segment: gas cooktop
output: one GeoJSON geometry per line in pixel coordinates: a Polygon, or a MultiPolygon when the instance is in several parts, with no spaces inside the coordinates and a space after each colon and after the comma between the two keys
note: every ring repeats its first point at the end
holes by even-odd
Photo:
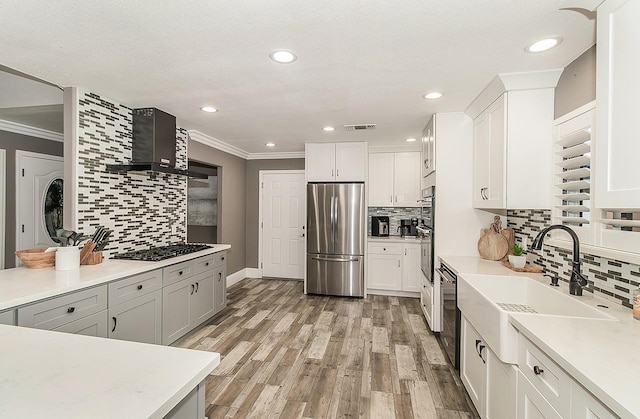
{"type": "Polygon", "coordinates": [[[190,244],[183,243],[179,244],[164,246],[118,254],[112,256],[113,259],[121,259],[147,261],[159,261],[211,248],[211,246],[204,244],[190,244]]]}

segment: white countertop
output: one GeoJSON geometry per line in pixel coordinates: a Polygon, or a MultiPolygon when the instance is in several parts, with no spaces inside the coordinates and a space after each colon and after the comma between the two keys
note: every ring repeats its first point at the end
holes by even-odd
{"type": "Polygon", "coordinates": [[[399,242],[397,243],[414,242],[419,243],[420,239],[415,236],[409,236],[405,237],[399,236],[389,236],[385,237],[373,236],[368,236],[368,241],[373,242],[384,242],[388,243],[392,242],[394,243],[399,242]]]}
{"type": "Polygon", "coordinates": [[[8,309],[40,300],[106,283],[133,275],[161,268],[210,254],[229,249],[231,246],[227,244],[214,244],[212,248],[156,262],[135,261],[110,259],[96,265],[82,265],[79,269],[71,271],[57,271],[53,268],[29,269],[24,267],[4,270],[0,270],[0,310],[8,309]]]}
{"type": "Polygon", "coordinates": [[[220,355],[215,353],[77,335],[12,326],[0,326],[0,365],[0,418],[162,418],[207,376],[220,363],[220,355]]]}
{"type": "MultiPolygon", "coordinates": [[[[635,366],[640,365],[640,347],[634,346],[640,344],[640,321],[633,319],[631,310],[620,305],[585,292],[581,297],[570,296],[595,307],[599,304],[606,305],[607,309],[598,308],[615,317],[618,321],[607,321],[554,316],[510,313],[509,320],[520,332],[540,348],[577,381],[617,414],[625,418],[640,418],[640,405],[637,393],[640,386],[640,376],[634,372],[635,366]]],[[[526,276],[548,284],[550,280],[541,274],[519,273],[502,266],[500,262],[484,260],[477,257],[441,256],[444,261],[460,274],[513,275],[526,276]]],[[[569,295],[568,284],[561,281],[557,291],[569,295]]]]}

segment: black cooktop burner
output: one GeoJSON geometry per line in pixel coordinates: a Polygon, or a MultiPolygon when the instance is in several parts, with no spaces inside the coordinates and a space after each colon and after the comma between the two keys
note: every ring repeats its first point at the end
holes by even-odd
{"type": "Polygon", "coordinates": [[[110,256],[114,259],[138,260],[145,261],[159,261],[211,248],[211,246],[204,244],[185,244],[180,244],[157,247],[143,250],[134,251],[114,255],[110,256]]]}

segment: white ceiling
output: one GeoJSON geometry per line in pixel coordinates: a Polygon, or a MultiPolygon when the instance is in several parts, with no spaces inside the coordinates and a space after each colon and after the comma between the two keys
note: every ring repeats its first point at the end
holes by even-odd
{"type": "Polygon", "coordinates": [[[558,10],[559,0],[362,0],[201,0],[185,1],[117,0],[94,2],[83,0],[0,0],[0,64],[61,86],[78,86],[132,107],[156,107],[177,116],[178,126],[197,131],[251,153],[263,153],[266,141],[276,142],[278,152],[303,151],[305,142],[366,140],[372,145],[405,145],[404,138],[418,137],[432,112],[463,111],[497,73],[563,68],[595,43],[595,20],[574,10],[558,10]],[[561,35],[565,41],[555,50],[536,55],[523,52],[526,45],[547,35],[561,35]],[[291,64],[276,64],[269,59],[269,53],[278,47],[295,51],[299,59],[291,64]],[[342,124],[377,123],[375,131],[344,132],[342,124]],[[446,96],[428,103],[420,96],[435,89],[446,96]],[[221,109],[217,114],[205,114],[198,109],[205,104],[221,109]],[[326,125],[336,126],[336,132],[326,133],[320,129],[326,125]]]}

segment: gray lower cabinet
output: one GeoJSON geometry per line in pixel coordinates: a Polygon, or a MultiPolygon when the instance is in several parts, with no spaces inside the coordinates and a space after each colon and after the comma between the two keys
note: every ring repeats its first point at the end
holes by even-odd
{"type": "Polygon", "coordinates": [[[109,300],[109,330],[107,335],[111,338],[145,343],[162,344],[162,329],[161,324],[162,314],[162,279],[163,271],[159,269],[129,277],[108,284],[109,300]]]}
{"type": "Polygon", "coordinates": [[[216,314],[225,308],[227,304],[227,294],[226,290],[227,288],[226,269],[226,265],[224,265],[216,268],[213,273],[214,287],[213,294],[214,292],[214,313],[216,314]]]}
{"type": "Polygon", "coordinates": [[[181,263],[165,269],[164,275],[162,327],[163,331],[163,344],[171,344],[191,330],[209,319],[226,307],[226,271],[225,252],[199,258],[189,263],[181,263]]]}
{"type": "Polygon", "coordinates": [[[166,415],[165,414],[164,419],[200,419],[205,417],[205,384],[203,381],[195,388],[177,405],[166,415]]]}
{"type": "Polygon", "coordinates": [[[91,315],[90,315],[56,328],[52,330],[68,333],[78,334],[87,336],[102,337],[107,338],[107,321],[108,313],[106,309],[99,312],[91,315]]]}
{"type": "Polygon", "coordinates": [[[163,288],[163,344],[170,344],[197,326],[210,318],[215,314],[214,279],[213,271],[207,271],[163,288]]]}
{"type": "Polygon", "coordinates": [[[53,298],[22,307],[17,309],[17,324],[20,326],[50,330],[54,329],[106,309],[107,307],[107,285],[102,285],[53,298]]]}
{"type": "Polygon", "coordinates": [[[4,311],[0,312],[0,324],[11,325],[15,325],[15,310],[6,310],[8,311],[4,311]]]}
{"type": "Polygon", "coordinates": [[[164,287],[162,293],[163,302],[162,319],[163,336],[162,341],[163,344],[170,344],[185,334],[193,328],[191,309],[192,302],[191,294],[195,291],[195,287],[190,279],[188,278],[181,281],[164,287]]]}
{"type": "Polygon", "coordinates": [[[162,329],[161,325],[162,301],[162,290],[157,290],[138,297],[130,299],[123,303],[110,307],[108,311],[109,321],[109,326],[108,337],[111,338],[145,343],[162,344],[162,329]]]}

